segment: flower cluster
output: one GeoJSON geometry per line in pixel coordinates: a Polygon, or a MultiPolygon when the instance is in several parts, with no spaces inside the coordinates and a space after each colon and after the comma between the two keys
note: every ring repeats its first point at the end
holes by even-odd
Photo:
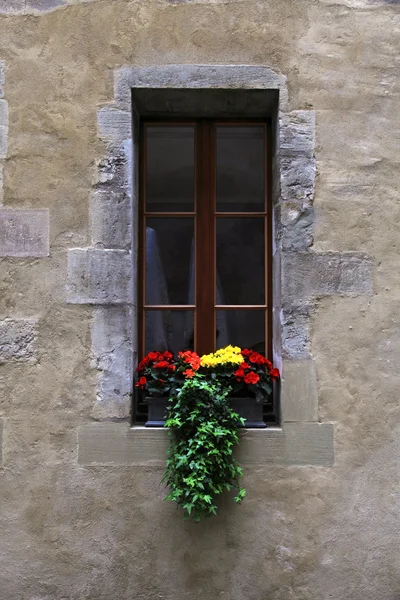
{"type": "Polygon", "coordinates": [[[164,352],[149,352],[140,362],[137,368],[139,376],[136,387],[143,390],[147,387],[152,388],[153,394],[156,390],[159,393],[167,392],[170,388],[168,385],[168,378],[176,369],[174,357],[172,353],[168,351],[164,352]]]}
{"type": "Polygon", "coordinates": [[[171,352],[151,352],[141,360],[137,369],[138,373],[138,379],[136,387],[147,392],[150,396],[170,395],[183,384],[185,380],[194,378],[197,373],[202,377],[218,377],[226,386],[230,386],[233,394],[248,392],[261,401],[265,395],[271,393],[271,382],[280,377],[278,369],[274,368],[271,362],[261,354],[249,349],[242,349],[237,346],[230,345],[220,349],[213,353],[201,356],[191,350],[179,351],[176,360],[171,352]]]}
{"type": "Polygon", "coordinates": [[[193,377],[200,367],[201,362],[199,356],[194,352],[189,350],[185,351],[178,352],[178,357],[185,367],[185,370],[180,369],[184,377],[189,378],[193,377]]]}
{"type": "Polygon", "coordinates": [[[229,345],[216,351],[217,352],[201,356],[201,366],[206,368],[215,367],[222,365],[231,364],[235,365],[239,364],[243,362],[243,357],[241,353],[241,349],[237,346],[233,346],[229,345]]]}

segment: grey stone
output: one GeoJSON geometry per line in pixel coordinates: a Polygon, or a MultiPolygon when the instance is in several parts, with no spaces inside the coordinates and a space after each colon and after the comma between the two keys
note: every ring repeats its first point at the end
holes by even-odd
{"type": "Polygon", "coordinates": [[[114,192],[112,189],[108,190],[99,189],[92,193],[90,200],[90,228],[92,243],[93,245],[111,249],[129,249],[131,244],[131,209],[129,199],[124,191],[114,192]]]}
{"type": "Polygon", "coordinates": [[[44,257],[49,255],[49,211],[44,209],[20,210],[0,208],[0,256],[21,257],[44,257]]]}
{"type": "Polygon", "coordinates": [[[8,103],[6,100],[2,99],[0,101],[0,126],[4,127],[8,127],[9,120],[8,109],[8,103]]]}
{"type": "Polygon", "coordinates": [[[12,14],[23,13],[25,10],[26,0],[0,0],[0,14],[12,14]]]}
{"type": "MultiPolygon", "coordinates": [[[[307,423],[286,423],[283,429],[246,430],[241,433],[239,445],[237,449],[237,459],[244,465],[303,465],[332,466],[334,461],[334,447],[333,428],[332,424],[307,423]]],[[[168,443],[168,432],[163,429],[147,429],[143,427],[129,428],[127,424],[107,423],[80,426],[78,433],[78,462],[82,465],[112,465],[117,466],[140,465],[164,465],[168,443]]]]}
{"type": "Polygon", "coordinates": [[[123,250],[92,249],[71,249],[68,254],[68,271],[67,302],[77,304],[126,304],[132,301],[131,253],[123,250]]]}
{"type": "Polygon", "coordinates": [[[310,356],[310,314],[311,308],[309,304],[303,305],[290,305],[282,310],[282,353],[285,358],[294,359],[308,359],[310,356]]]}
{"type": "Polygon", "coordinates": [[[5,61],[1,61],[0,59],[0,98],[3,98],[4,96],[5,75],[5,61]]]}
{"type": "Polygon", "coordinates": [[[134,357],[132,345],[132,329],[133,321],[132,310],[128,307],[108,307],[94,309],[92,328],[92,351],[95,368],[100,372],[99,387],[96,402],[92,412],[92,417],[99,420],[112,419],[126,419],[130,412],[134,357]]]}
{"type": "Polygon", "coordinates": [[[281,390],[281,401],[283,422],[307,422],[318,421],[318,404],[317,381],[316,373],[314,364],[312,360],[305,360],[293,361],[285,360],[283,364],[281,390]]]}
{"type": "Polygon", "coordinates": [[[119,188],[124,188],[128,187],[129,177],[127,166],[127,158],[124,147],[120,148],[114,148],[112,152],[105,158],[99,161],[95,178],[94,185],[104,188],[112,185],[115,191],[119,188]]]}
{"type": "Polygon", "coordinates": [[[25,319],[6,319],[0,322],[0,363],[11,361],[28,362],[34,360],[36,321],[25,319]]]}
{"type": "Polygon", "coordinates": [[[303,207],[297,203],[283,203],[281,209],[282,241],[282,246],[284,250],[306,250],[313,245],[313,239],[315,216],[313,207],[303,207]]]}
{"type": "Polygon", "coordinates": [[[186,88],[191,89],[195,88],[254,89],[280,89],[280,105],[285,108],[287,101],[286,78],[282,75],[265,66],[241,65],[199,65],[182,64],[178,65],[156,65],[145,67],[123,67],[115,72],[115,101],[117,106],[129,110],[131,101],[131,88],[186,88]]]}
{"type": "Polygon", "coordinates": [[[280,121],[280,152],[281,156],[292,156],[300,153],[308,157],[314,156],[315,142],[315,111],[309,110],[310,111],[298,110],[282,114],[280,121]]]}
{"type": "Polygon", "coordinates": [[[4,423],[4,419],[0,418],[0,465],[4,464],[3,463],[3,435],[4,423]]]}
{"type": "Polygon", "coordinates": [[[107,106],[98,110],[97,116],[98,128],[98,136],[115,145],[120,145],[124,140],[132,138],[132,115],[131,111],[125,111],[118,109],[113,106],[107,106]]]}
{"type": "Polygon", "coordinates": [[[315,158],[300,155],[289,157],[282,157],[280,162],[281,174],[281,197],[283,201],[304,201],[310,203],[314,197],[316,171],[315,158]]]}
{"type": "Polygon", "coordinates": [[[3,172],[4,166],[3,161],[0,161],[0,206],[2,205],[3,201],[3,172]]]}
{"type": "Polygon", "coordinates": [[[59,7],[68,4],[68,0],[26,0],[26,9],[32,9],[45,12],[59,7]]]}
{"type": "Polygon", "coordinates": [[[288,252],[283,255],[283,296],[286,302],[296,301],[307,298],[335,294],[355,296],[373,293],[372,268],[372,259],[365,254],[356,252],[340,253],[329,252],[325,253],[288,252]]]}
{"type": "Polygon", "coordinates": [[[8,126],[4,126],[0,125],[0,159],[2,159],[6,158],[8,149],[8,126]]]}

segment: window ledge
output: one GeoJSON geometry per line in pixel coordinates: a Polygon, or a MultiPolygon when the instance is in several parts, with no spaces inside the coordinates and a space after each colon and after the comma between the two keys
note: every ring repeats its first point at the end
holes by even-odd
{"type": "MultiPolygon", "coordinates": [[[[328,423],[285,423],[283,428],[249,429],[242,430],[240,434],[241,439],[238,451],[238,459],[243,465],[322,466],[332,466],[334,460],[333,425],[328,423]]],[[[143,426],[130,427],[125,423],[95,423],[81,426],[78,432],[78,464],[85,466],[164,466],[168,444],[168,431],[163,428],[147,428],[143,426]]]]}

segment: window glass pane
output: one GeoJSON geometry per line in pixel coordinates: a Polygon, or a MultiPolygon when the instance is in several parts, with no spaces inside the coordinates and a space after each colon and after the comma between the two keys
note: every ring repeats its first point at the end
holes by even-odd
{"type": "Polygon", "coordinates": [[[150,305],[186,304],[193,303],[193,299],[189,302],[189,286],[194,274],[194,219],[190,217],[174,218],[146,218],[146,285],[145,304],[150,305]]]}
{"type": "Polygon", "coordinates": [[[265,304],[265,261],[264,238],[264,218],[241,217],[219,217],[217,221],[216,229],[217,235],[217,304],[265,304]]]}
{"type": "Polygon", "coordinates": [[[194,126],[146,126],[146,210],[155,212],[194,211],[194,126]]]}
{"type": "Polygon", "coordinates": [[[243,348],[250,348],[261,353],[265,354],[265,310],[217,310],[216,316],[217,328],[217,334],[216,345],[217,349],[222,347],[228,344],[237,345],[243,348]]]}
{"type": "Polygon", "coordinates": [[[170,311],[166,310],[145,310],[145,353],[152,351],[163,351],[168,350],[175,353],[181,350],[194,349],[194,311],[190,310],[183,311],[179,310],[170,311]]]}
{"type": "Polygon", "coordinates": [[[216,204],[218,212],[245,212],[264,211],[265,200],[264,189],[265,158],[264,153],[264,126],[218,126],[216,130],[217,161],[216,170],[216,194],[217,200],[216,204]]]}

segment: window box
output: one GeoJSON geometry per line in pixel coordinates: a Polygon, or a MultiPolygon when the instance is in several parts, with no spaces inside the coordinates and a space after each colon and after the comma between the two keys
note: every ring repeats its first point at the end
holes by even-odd
{"type": "MultiPolygon", "coordinates": [[[[266,424],[263,420],[263,402],[257,402],[254,397],[233,397],[231,400],[231,406],[238,414],[246,419],[245,428],[265,428],[266,424]]],[[[148,404],[148,419],[144,426],[149,427],[163,427],[165,423],[165,419],[167,410],[168,398],[164,397],[146,397],[145,399],[148,404]]]]}

